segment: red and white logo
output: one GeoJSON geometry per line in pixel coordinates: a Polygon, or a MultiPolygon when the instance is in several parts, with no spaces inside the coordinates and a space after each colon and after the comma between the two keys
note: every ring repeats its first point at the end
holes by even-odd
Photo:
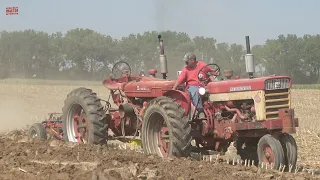
{"type": "Polygon", "coordinates": [[[18,7],[6,7],[6,15],[18,15],[18,7]]]}

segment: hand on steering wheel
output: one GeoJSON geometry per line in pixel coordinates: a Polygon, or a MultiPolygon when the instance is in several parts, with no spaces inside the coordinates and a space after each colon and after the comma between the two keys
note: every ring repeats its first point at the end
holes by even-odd
{"type": "Polygon", "coordinates": [[[200,69],[198,75],[198,77],[199,81],[205,84],[207,84],[210,78],[211,82],[212,81],[218,76],[220,75],[220,67],[216,64],[215,64],[211,63],[213,64],[208,64],[200,69]],[[212,68],[209,66],[216,66],[216,68],[212,68]]]}

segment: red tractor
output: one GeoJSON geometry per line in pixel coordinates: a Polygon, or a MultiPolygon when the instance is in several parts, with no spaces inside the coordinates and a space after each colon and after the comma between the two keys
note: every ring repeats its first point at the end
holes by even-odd
{"type": "MultiPolygon", "coordinates": [[[[233,77],[233,72],[229,70],[224,71],[225,80],[217,81],[211,81],[210,74],[204,74],[200,70],[198,78],[205,84],[205,88],[200,88],[198,92],[201,96],[206,117],[201,119],[195,115],[195,108],[187,91],[183,85],[176,90],[172,90],[176,80],[167,80],[167,61],[164,52],[163,41],[159,34],[160,51],[160,71],[164,78],[156,78],[157,70],[153,69],[148,71],[149,76],[131,76],[131,70],[128,64],[124,62],[117,62],[112,70],[112,75],[107,79],[103,81],[103,85],[110,91],[109,101],[103,101],[91,90],[83,87],[76,89],[69,93],[64,103],[62,121],[63,136],[65,141],[80,142],[95,144],[106,144],[110,136],[121,138],[141,138],[143,148],[145,153],[158,155],[162,157],[169,156],[189,156],[195,147],[202,150],[211,151],[225,152],[233,141],[238,153],[243,159],[249,159],[272,164],[278,169],[281,164],[288,166],[296,166],[297,156],[297,146],[294,139],[290,134],[295,133],[299,121],[294,115],[294,111],[291,107],[291,96],[290,89],[292,85],[291,78],[286,76],[275,76],[253,77],[254,69],[253,56],[250,52],[249,36],[246,37],[247,45],[246,68],[250,78],[233,77]],[[111,96],[114,106],[109,102],[111,96]],[[117,70],[121,75],[116,77],[117,70]],[[192,145],[193,139],[196,145],[192,145]]],[[[206,66],[214,66],[216,71],[220,71],[220,67],[215,64],[210,64],[206,66]]]]}

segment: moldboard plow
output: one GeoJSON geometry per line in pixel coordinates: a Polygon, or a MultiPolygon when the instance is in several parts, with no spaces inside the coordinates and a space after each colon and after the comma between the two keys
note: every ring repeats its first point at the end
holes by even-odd
{"type": "Polygon", "coordinates": [[[318,170],[307,170],[297,165],[297,157],[298,149],[294,138],[291,134],[295,133],[299,124],[291,105],[291,92],[292,82],[289,76],[270,76],[254,77],[254,60],[250,50],[249,36],[246,36],[247,52],[245,59],[248,78],[233,77],[233,70],[225,70],[223,74],[226,79],[217,81],[216,77],[220,75],[220,67],[216,64],[209,64],[203,67],[198,73],[198,78],[203,86],[199,88],[198,93],[203,106],[204,116],[200,116],[196,109],[199,104],[193,104],[191,95],[185,85],[180,85],[176,90],[172,89],[176,81],[167,79],[167,60],[164,51],[163,41],[159,34],[160,58],[160,71],[162,78],[156,78],[157,70],[152,68],[148,72],[148,77],[141,74],[137,76],[131,74],[131,69],[128,63],[120,61],[113,66],[111,76],[103,81],[103,85],[109,92],[109,97],[107,101],[101,99],[90,89],[82,87],[75,89],[68,94],[61,113],[50,113],[48,119],[40,123],[33,124],[28,135],[33,138],[45,139],[52,138],[69,142],[105,145],[112,148],[132,150],[148,154],[154,154],[161,157],[191,157],[198,160],[219,163],[224,162],[232,165],[253,166],[259,169],[277,170],[282,172],[287,171],[295,173],[307,171],[313,174],[319,174],[318,170]],[[234,148],[234,154],[238,157],[227,155],[234,148]],[[116,107],[111,107],[111,101],[116,107]]]}

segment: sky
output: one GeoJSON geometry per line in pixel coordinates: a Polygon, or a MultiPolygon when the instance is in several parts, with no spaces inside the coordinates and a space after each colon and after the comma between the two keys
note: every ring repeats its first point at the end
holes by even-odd
{"type": "Polygon", "coordinates": [[[251,45],[262,44],[268,39],[276,38],[281,34],[296,34],[299,36],[306,34],[315,34],[319,33],[320,25],[319,21],[320,13],[319,9],[320,5],[320,0],[309,0],[304,2],[300,0],[207,0],[0,0],[0,31],[5,30],[10,31],[17,30],[32,29],[44,31],[50,33],[60,31],[64,33],[73,28],[88,28],[119,39],[132,33],[141,33],[154,30],[160,31],[165,30],[179,31],[188,33],[191,37],[198,36],[213,37],[221,42],[245,44],[245,36],[250,36],[251,45]],[[19,15],[6,16],[5,9],[12,6],[19,7],[19,15]]]}

